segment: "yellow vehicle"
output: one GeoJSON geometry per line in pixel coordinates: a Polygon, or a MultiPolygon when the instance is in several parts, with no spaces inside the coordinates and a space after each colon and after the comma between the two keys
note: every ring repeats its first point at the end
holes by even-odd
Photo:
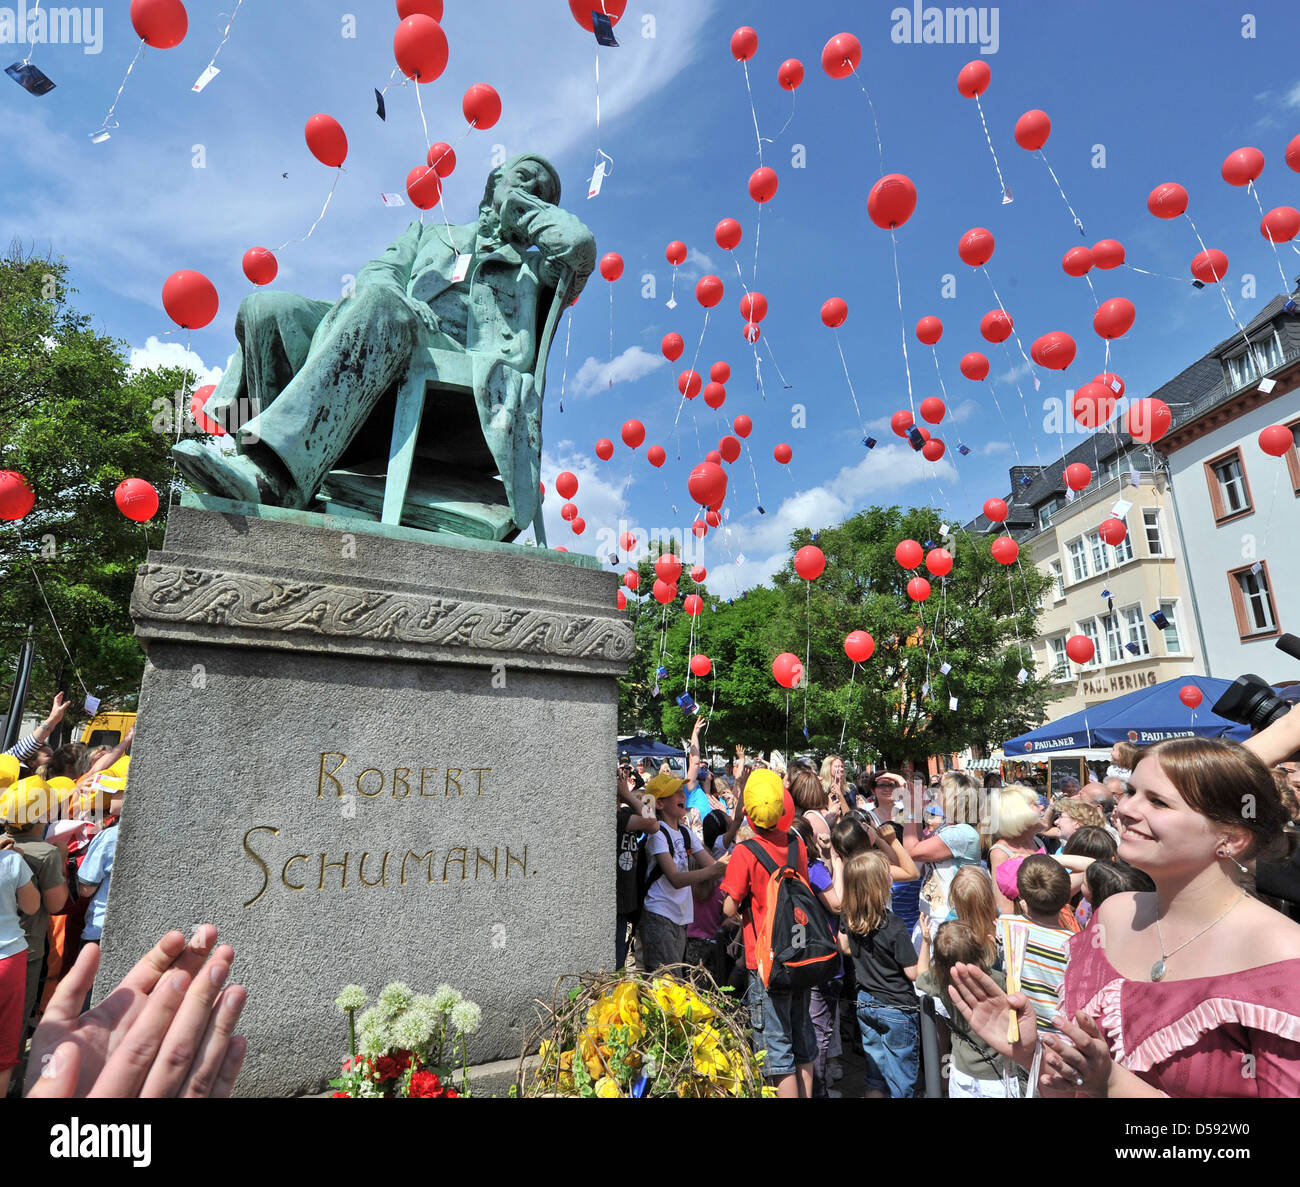
{"type": "Polygon", "coordinates": [[[113,747],[117,746],[136,720],[137,713],[110,713],[100,713],[84,726],[80,741],[90,747],[104,746],[113,747]]]}

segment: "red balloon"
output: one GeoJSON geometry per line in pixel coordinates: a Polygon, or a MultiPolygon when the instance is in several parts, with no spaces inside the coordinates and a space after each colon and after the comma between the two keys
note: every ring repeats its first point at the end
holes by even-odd
{"type": "Polygon", "coordinates": [[[754,322],[761,322],[766,316],[768,312],[768,302],[763,294],[759,292],[753,292],[743,295],[739,304],[740,315],[747,321],[754,322]]]}
{"type": "Polygon", "coordinates": [[[633,419],[626,422],[622,428],[621,435],[624,442],[629,448],[636,449],[645,440],[645,426],[638,420],[633,419]]]}
{"type": "Polygon", "coordinates": [[[718,223],[715,229],[715,240],[721,249],[731,251],[741,242],[743,233],[741,225],[738,221],[732,218],[725,218],[718,223]]]}
{"type": "Polygon", "coordinates": [[[906,410],[898,410],[891,418],[891,429],[899,437],[906,438],[914,422],[912,414],[906,410]]]}
{"type": "Polygon", "coordinates": [[[727,474],[720,465],[705,461],[696,466],[692,471],[688,480],[688,489],[693,503],[703,506],[709,507],[722,502],[726,495],[728,482],[727,474]]]}
{"type": "Polygon", "coordinates": [[[945,548],[934,548],[926,555],[925,564],[932,576],[943,577],[951,573],[954,563],[953,557],[945,548]]]}
{"type": "Polygon", "coordinates": [[[825,568],[826,562],[824,552],[814,545],[808,545],[801,548],[795,555],[793,562],[796,573],[805,580],[810,581],[814,580],[821,575],[825,568]]]}
{"type": "Polygon", "coordinates": [[[995,238],[987,228],[976,227],[967,231],[959,240],[958,251],[960,257],[968,266],[977,267],[984,265],[993,256],[995,249],[995,238]]]}
{"type": "Polygon", "coordinates": [[[1119,241],[1112,239],[1104,239],[1096,243],[1092,249],[1092,257],[1094,265],[1100,270],[1109,270],[1121,266],[1125,260],[1125,249],[1119,241]]]}
{"type": "Polygon", "coordinates": [[[685,262],[688,252],[687,246],[682,241],[672,241],[667,246],[665,253],[666,258],[669,263],[675,266],[679,266],[685,262]]]}
{"type": "Polygon", "coordinates": [[[120,483],[116,489],[114,497],[117,507],[125,517],[141,524],[151,519],[158,513],[160,502],[158,492],[151,484],[141,478],[129,478],[120,483]]]}
{"type": "Polygon", "coordinates": [[[1110,421],[1114,414],[1118,399],[1110,388],[1101,383],[1095,381],[1077,389],[1072,399],[1072,413],[1078,423],[1087,429],[1095,429],[1110,421]]]}
{"type": "Polygon", "coordinates": [[[726,392],[724,384],[711,382],[704,387],[703,395],[706,405],[713,410],[720,408],[726,399],[726,392]]]}
{"type": "Polygon", "coordinates": [[[749,180],[748,187],[751,198],[758,203],[765,203],[775,196],[779,186],[779,177],[771,167],[761,167],[754,171],[749,180]]]}
{"type": "Polygon", "coordinates": [[[655,565],[655,571],[657,578],[667,584],[675,586],[679,579],[682,568],[681,559],[672,553],[662,553],[657,559],[655,565]]]}
{"type": "Polygon", "coordinates": [[[706,308],[711,308],[717,306],[724,296],[724,285],[720,278],[715,275],[705,275],[696,285],[696,297],[700,305],[706,308]]]}
{"type": "Polygon", "coordinates": [[[722,457],[721,452],[715,449],[707,452],[705,460],[710,463],[717,465],[721,465],[722,461],[722,457]]]}
{"type": "Polygon", "coordinates": [[[242,266],[246,277],[253,283],[260,286],[271,283],[278,273],[278,263],[273,253],[268,249],[259,246],[251,248],[243,255],[242,266]]]}
{"type": "Polygon", "coordinates": [[[502,101],[497,91],[487,83],[474,83],[467,89],[463,98],[462,111],[467,122],[478,131],[488,130],[497,124],[502,114],[502,101]]]}
{"type": "Polygon", "coordinates": [[[917,602],[922,602],[928,599],[931,593],[931,584],[923,577],[913,577],[907,584],[906,590],[909,598],[917,602]]]}
{"type": "Polygon", "coordinates": [[[994,343],[1000,343],[1009,338],[1014,328],[1014,323],[1011,315],[1002,309],[990,310],[981,320],[980,327],[981,335],[988,341],[994,343]]]}
{"type": "Polygon", "coordinates": [[[199,428],[205,433],[219,437],[225,435],[225,430],[220,423],[207,416],[203,410],[208,400],[215,390],[216,385],[205,385],[195,390],[191,397],[190,406],[191,413],[199,428]]]}
{"type": "Polygon", "coordinates": [[[960,364],[960,370],[965,377],[974,381],[981,381],[987,377],[990,367],[989,359],[980,352],[970,352],[963,357],[960,364]]]}
{"type": "Polygon", "coordinates": [[[444,179],[454,172],[456,165],[456,155],[453,148],[445,142],[437,142],[431,146],[428,152],[426,163],[435,169],[439,176],[444,179]]]}
{"type": "Polygon", "coordinates": [[[1117,397],[1123,398],[1125,390],[1125,384],[1121,377],[1111,372],[1104,372],[1094,377],[1093,382],[1104,386],[1117,397]]]}
{"type": "Polygon", "coordinates": [[[1009,511],[1007,503],[999,498],[991,498],[983,504],[983,514],[991,523],[1004,523],[1008,517],[1009,511]]]}
{"type": "Polygon", "coordinates": [[[1203,702],[1203,695],[1200,689],[1193,684],[1189,684],[1182,687],[1179,692],[1179,699],[1186,706],[1192,709],[1196,708],[1203,702]]]}
{"type": "Polygon", "coordinates": [[[772,669],[774,678],[779,685],[786,688],[794,688],[799,682],[803,673],[802,662],[793,653],[785,652],[777,656],[773,662],[772,669]]]}
{"type": "Polygon", "coordinates": [[[410,200],[416,207],[425,210],[431,209],[438,204],[442,193],[441,178],[435,168],[421,164],[410,171],[406,180],[406,189],[410,200]]]}
{"type": "Polygon", "coordinates": [[[823,305],[821,309],[821,319],[828,328],[838,328],[844,324],[848,315],[848,305],[842,298],[829,298],[823,305]]]}
{"type": "Polygon", "coordinates": [[[610,460],[614,452],[614,445],[612,441],[608,439],[602,438],[596,443],[595,452],[598,458],[602,460],[610,460]]]}
{"type": "Polygon", "coordinates": [[[822,52],[821,58],[823,69],[831,78],[840,79],[845,78],[856,70],[861,61],[862,51],[858,38],[849,33],[840,33],[831,38],[826,44],[822,52]]]}
{"type": "Polygon", "coordinates": [[[703,384],[702,378],[697,371],[689,369],[679,373],[678,384],[679,391],[686,399],[693,399],[700,394],[703,384]]]}
{"type": "Polygon", "coordinates": [[[562,498],[572,499],[579,489],[579,483],[576,475],[566,471],[558,475],[555,482],[555,489],[562,498]]]}
{"type": "Polygon", "coordinates": [[[761,327],[756,323],[749,322],[743,328],[742,333],[746,341],[752,344],[756,343],[761,337],[761,327]]]}
{"type": "Polygon", "coordinates": [[[720,361],[714,363],[710,369],[710,377],[712,381],[721,384],[725,384],[729,381],[731,374],[731,367],[725,362],[720,361]]]}
{"type": "Polygon", "coordinates": [[[940,424],[943,420],[946,413],[946,405],[940,397],[928,397],[921,401],[919,410],[921,417],[931,424],[940,424]]]}
{"type": "Polygon", "coordinates": [[[675,585],[656,579],[652,588],[653,595],[656,601],[665,605],[675,600],[677,593],[677,589],[675,585]]]}
{"type": "Polygon", "coordinates": [[[1137,401],[1129,407],[1126,416],[1126,428],[1133,440],[1142,443],[1151,443],[1160,439],[1168,432],[1172,419],[1171,410],[1162,400],[1151,397],[1137,401]]]}
{"type": "Polygon", "coordinates": [[[1095,653],[1095,646],[1091,639],[1083,635],[1070,636],[1066,643],[1066,651],[1069,658],[1079,664],[1085,664],[1092,660],[1095,653]]]}
{"type": "Polygon", "coordinates": [[[914,570],[921,564],[924,555],[922,547],[917,541],[910,539],[905,539],[896,546],[895,556],[897,563],[905,569],[914,570]]]}
{"type": "Polygon", "coordinates": [[[999,536],[993,542],[991,548],[991,554],[996,561],[1003,565],[1010,565],[1016,562],[1019,552],[1019,547],[1016,541],[1009,536],[999,536]]]}
{"type": "Polygon", "coordinates": [[[1021,116],[1015,126],[1014,135],[1019,146],[1028,151],[1035,151],[1042,148],[1050,136],[1051,130],[1051,120],[1047,113],[1038,109],[1031,109],[1021,116]]]}
{"type": "Polygon", "coordinates": [[[1087,247],[1079,246],[1071,249],[1065,253],[1062,262],[1062,267],[1067,274],[1073,277],[1082,277],[1090,271],[1094,264],[1093,253],[1087,247]]]}
{"type": "Polygon", "coordinates": [[[610,252],[603,256],[599,265],[601,276],[609,282],[617,281],[624,272],[624,260],[618,252],[610,252]]]}
{"type": "Polygon", "coordinates": [[[1288,166],[1295,171],[1300,172],[1300,133],[1289,142],[1285,155],[1285,159],[1288,166]]]}
{"type": "Polygon", "coordinates": [[[1206,284],[1218,282],[1227,274],[1229,264],[1227,255],[1218,249],[1208,249],[1198,253],[1191,262],[1191,271],[1194,277],[1206,284]]]}
{"type": "Polygon", "coordinates": [[[172,274],[163,285],[162,300],[167,315],[182,328],[194,330],[207,326],[216,316],[219,306],[219,300],[216,288],[207,277],[197,271],[183,270],[172,274]]]}
{"type": "Polygon", "coordinates": [[[924,458],[932,462],[936,462],[942,459],[946,452],[946,445],[940,438],[931,438],[924,443],[921,452],[924,458]]]}
{"type": "Polygon", "coordinates": [[[1064,478],[1067,486],[1072,490],[1079,491],[1085,489],[1090,483],[1092,479],[1092,471],[1085,463],[1073,463],[1064,470],[1064,478]]]}
{"type": "Polygon", "coordinates": [[[788,464],[792,458],[792,448],[787,444],[783,443],[777,445],[774,450],[774,457],[777,462],[781,464],[788,464]]]}
{"type": "Polygon", "coordinates": [[[1172,219],[1184,214],[1189,201],[1187,191],[1177,183],[1167,182],[1159,185],[1152,190],[1148,198],[1148,210],[1157,217],[1164,219],[1172,219]]]}
{"type": "Polygon", "coordinates": [[[917,337],[923,344],[934,345],[941,339],[943,332],[943,325],[940,319],[933,315],[927,315],[918,321],[915,331],[917,337]]]}
{"type": "Polygon", "coordinates": [[[631,532],[624,532],[620,537],[620,547],[622,551],[629,552],[633,551],[637,545],[637,540],[635,534],[631,532]]]}
{"type": "MultiPolygon", "coordinates": [[[[180,44],[185,38],[188,27],[187,12],[181,0],[131,0],[129,13],[132,24],[136,32],[150,47],[158,49],[170,49],[180,44]]],[[[20,32],[19,39],[24,39],[25,35],[20,32]]]]}
{"type": "Polygon", "coordinates": [[[627,605],[627,600],[626,595],[622,589],[618,589],[617,594],[616,605],[619,610],[625,610],[627,605]]]}
{"type": "Polygon", "coordinates": [[[868,196],[868,215],[877,226],[886,229],[895,228],[904,225],[914,212],[917,204],[917,193],[914,183],[905,175],[895,173],[884,176],[873,185],[868,196]]]}
{"type": "Polygon", "coordinates": [[[801,84],[805,75],[805,70],[801,60],[791,58],[782,63],[778,70],[778,83],[784,89],[794,92],[801,84]]]}
{"type": "Polygon", "coordinates": [[[21,520],[33,509],[35,501],[35,494],[24,475],[13,470],[0,470],[0,520],[12,522],[21,520]]]}
{"type": "Polygon", "coordinates": [[[1259,149],[1252,147],[1245,147],[1235,150],[1226,157],[1221,168],[1223,179],[1231,185],[1240,187],[1245,186],[1259,177],[1265,165],[1264,155],[1259,149]]]}
{"type": "Polygon", "coordinates": [[[747,415],[741,414],[736,417],[733,421],[733,430],[736,435],[741,438],[748,438],[753,428],[752,420],[747,415]]]}
{"type": "Polygon", "coordinates": [[[959,73],[957,83],[958,90],[965,98],[974,98],[984,92],[990,83],[991,71],[987,63],[980,59],[975,59],[965,65],[959,73]]]}
{"type": "Polygon", "coordinates": [[[675,361],[680,358],[684,351],[685,344],[683,338],[675,332],[671,332],[663,338],[661,345],[661,351],[666,359],[671,362],[675,361]]]}
{"type": "Polygon", "coordinates": [[[692,532],[697,538],[702,539],[706,536],[708,529],[708,525],[706,520],[698,519],[692,523],[691,528],[692,532]]]}
{"type": "Polygon", "coordinates": [[[348,141],[343,128],[335,118],[327,114],[317,113],[306,122],[304,132],[307,145],[312,154],[323,164],[330,167],[339,167],[343,165],[348,155],[348,141]]]}
{"type": "Polygon", "coordinates": [[[1116,339],[1122,337],[1134,324],[1136,313],[1133,303],[1125,298],[1112,298],[1102,303],[1095,314],[1093,321],[1095,331],[1104,339],[1116,339]]]}
{"type": "Polygon", "coordinates": [[[917,431],[920,435],[923,442],[929,442],[931,438],[931,434],[929,430],[923,426],[917,426],[917,431]]]}
{"type": "Polygon", "coordinates": [[[1064,370],[1074,361],[1077,347],[1073,338],[1063,331],[1052,331],[1036,340],[1031,349],[1031,356],[1034,361],[1049,369],[1064,370]]]}
{"type": "Polygon", "coordinates": [[[844,642],[844,649],[847,656],[855,663],[866,662],[874,652],[875,647],[874,640],[868,632],[860,630],[856,630],[847,635],[844,642]]]}
{"type": "Polygon", "coordinates": [[[1292,430],[1282,425],[1271,425],[1261,431],[1258,438],[1258,442],[1262,451],[1274,457],[1284,456],[1294,445],[1292,430]]]}
{"type": "Polygon", "coordinates": [[[661,468],[666,461],[666,452],[662,446],[654,445],[647,450],[647,459],[654,468],[661,468]]]}
{"type": "Polygon", "coordinates": [[[609,16],[611,25],[616,25],[625,13],[628,0],[568,0],[573,17],[586,32],[594,32],[592,17],[593,10],[609,16]]]}
{"type": "Polygon", "coordinates": [[[575,504],[571,502],[567,502],[562,505],[560,513],[563,520],[567,522],[571,522],[577,518],[579,510],[575,504]]]}
{"type": "Polygon", "coordinates": [[[712,662],[708,656],[701,654],[695,654],[690,661],[690,669],[695,676],[702,678],[708,676],[712,669],[712,662]]]}
{"type": "Polygon", "coordinates": [[[702,612],[704,605],[702,598],[697,594],[690,594],[685,597],[683,604],[683,608],[686,614],[691,617],[698,617],[702,612]]]}
{"type": "Polygon", "coordinates": [[[1118,546],[1127,537],[1127,528],[1125,522],[1118,518],[1111,517],[1103,521],[1099,528],[1099,534],[1102,540],[1112,546],[1118,546]]]}
{"type": "Polygon", "coordinates": [[[443,0],[396,0],[397,13],[400,20],[413,15],[422,14],[426,15],[437,21],[442,21],[444,5],[443,0]]]}
{"type": "Polygon", "coordinates": [[[394,34],[394,54],[398,66],[407,77],[421,83],[428,83],[440,77],[447,64],[449,50],[446,37],[439,23],[427,15],[417,14],[403,19],[394,34]]]}
{"type": "MultiPolygon", "coordinates": [[[[724,435],[719,442],[719,450],[723,459],[728,463],[734,463],[741,454],[741,446],[739,441],[736,437],[729,435],[724,435]]],[[[714,500],[715,504],[721,500],[714,500]]]]}
{"type": "Polygon", "coordinates": [[[707,569],[703,566],[694,566],[690,572],[691,579],[697,584],[702,584],[705,580],[707,576],[707,569]]]}
{"type": "Polygon", "coordinates": [[[748,61],[754,56],[758,47],[758,37],[756,31],[752,28],[745,25],[736,29],[731,38],[730,46],[733,56],[739,61],[748,61]]]}
{"type": "Polygon", "coordinates": [[[638,570],[630,570],[625,574],[624,583],[629,590],[636,591],[639,587],[641,579],[638,570]]]}
{"type": "Polygon", "coordinates": [[[1260,225],[1261,235],[1275,243],[1288,242],[1300,232],[1300,210],[1287,206],[1272,208],[1263,218],[1260,225]]]}

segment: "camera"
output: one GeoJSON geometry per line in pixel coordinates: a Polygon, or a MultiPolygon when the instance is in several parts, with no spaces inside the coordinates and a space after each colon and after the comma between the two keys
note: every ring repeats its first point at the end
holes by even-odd
{"type": "MultiPolygon", "coordinates": [[[[1276,694],[1272,686],[1255,674],[1246,674],[1237,678],[1213,706],[1213,712],[1224,718],[1247,726],[1253,732],[1259,732],[1291,711],[1292,703],[1276,694]]],[[[1277,640],[1277,647],[1293,658],[1300,659],[1300,637],[1286,633],[1277,640]]]]}

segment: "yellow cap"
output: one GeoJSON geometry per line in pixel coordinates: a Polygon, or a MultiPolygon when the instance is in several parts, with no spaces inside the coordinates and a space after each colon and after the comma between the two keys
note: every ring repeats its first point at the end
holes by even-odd
{"type": "Polygon", "coordinates": [[[103,773],[118,777],[125,781],[128,777],[129,768],[131,760],[130,755],[123,755],[103,773]]]}
{"type": "Polygon", "coordinates": [[[112,796],[107,792],[91,790],[80,795],[79,808],[79,814],[86,815],[108,811],[112,796]]]}
{"type": "Polygon", "coordinates": [[[46,783],[36,775],[16,782],[5,792],[0,810],[6,823],[25,828],[50,818],[49,807],[52,797],[46,783]]]}
{"type": "Polygon", "coordinates": [[[747,779],[744,792],[744,807],[751,823],[756,828],[768,829],[776,826],[785,811],[785,789],[781,778],[774,770],[760,769],[752,772],[747,779]]]}
{"type": "Polygon", "coordinates": [[[8,787],[19,778],[21,771],[21,764],[15,756],[8,754],[0,754],[0,788],[8,787]]]}
{"type": "Polygon", "coordinates": [[[52,794],[54,801],[61,805],[72,799],[75,792],[75,784],[73,780],[65,776],[57,776],[47,780],[47,786],[52,794]]]}
{"type": "Polygon", "coordinates": [[[677,793],[684,785],[684,780],[668,774],[659,774],[645,783],[645,789],[656,801],[665,799],[677,793]]]}

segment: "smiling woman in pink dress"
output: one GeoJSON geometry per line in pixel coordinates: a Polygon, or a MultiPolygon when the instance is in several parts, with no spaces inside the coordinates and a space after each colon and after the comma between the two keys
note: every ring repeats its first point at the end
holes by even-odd
{"type": "MultiPolygon", "coordinates": [[[[1285,816],[1268,766],[1300,745],[1300,713],[1283,734],[1252,740],[1257,753],[1231,742],[1179,738],[1146,749],[1114,814],[1121,831],[1119,857],[1146,872],[1157,885],[1154,893],[1118,894],[1105,902],[1088,928],[1072,940],[1059,1027],[1065,1037],[1044,1036],[1040,1088],[1048,1094],[1199,1097],[1294,1097],[1300,1095],[1300,926],[1248,895],[1241,884],[1248,860],[1267,855],[1280,839],[1285,816]]],[[[975,967],[954,969],[952,999],[982,1038],[1026,1068],[1033,1063],[1036,1030],[1033,1011],[1021,994],[1007,995],[975,967]],[[1006,1039],[1011,1009],[1019,1013],[1021,1040],[1013,1046],[1006,1039]]]]}

